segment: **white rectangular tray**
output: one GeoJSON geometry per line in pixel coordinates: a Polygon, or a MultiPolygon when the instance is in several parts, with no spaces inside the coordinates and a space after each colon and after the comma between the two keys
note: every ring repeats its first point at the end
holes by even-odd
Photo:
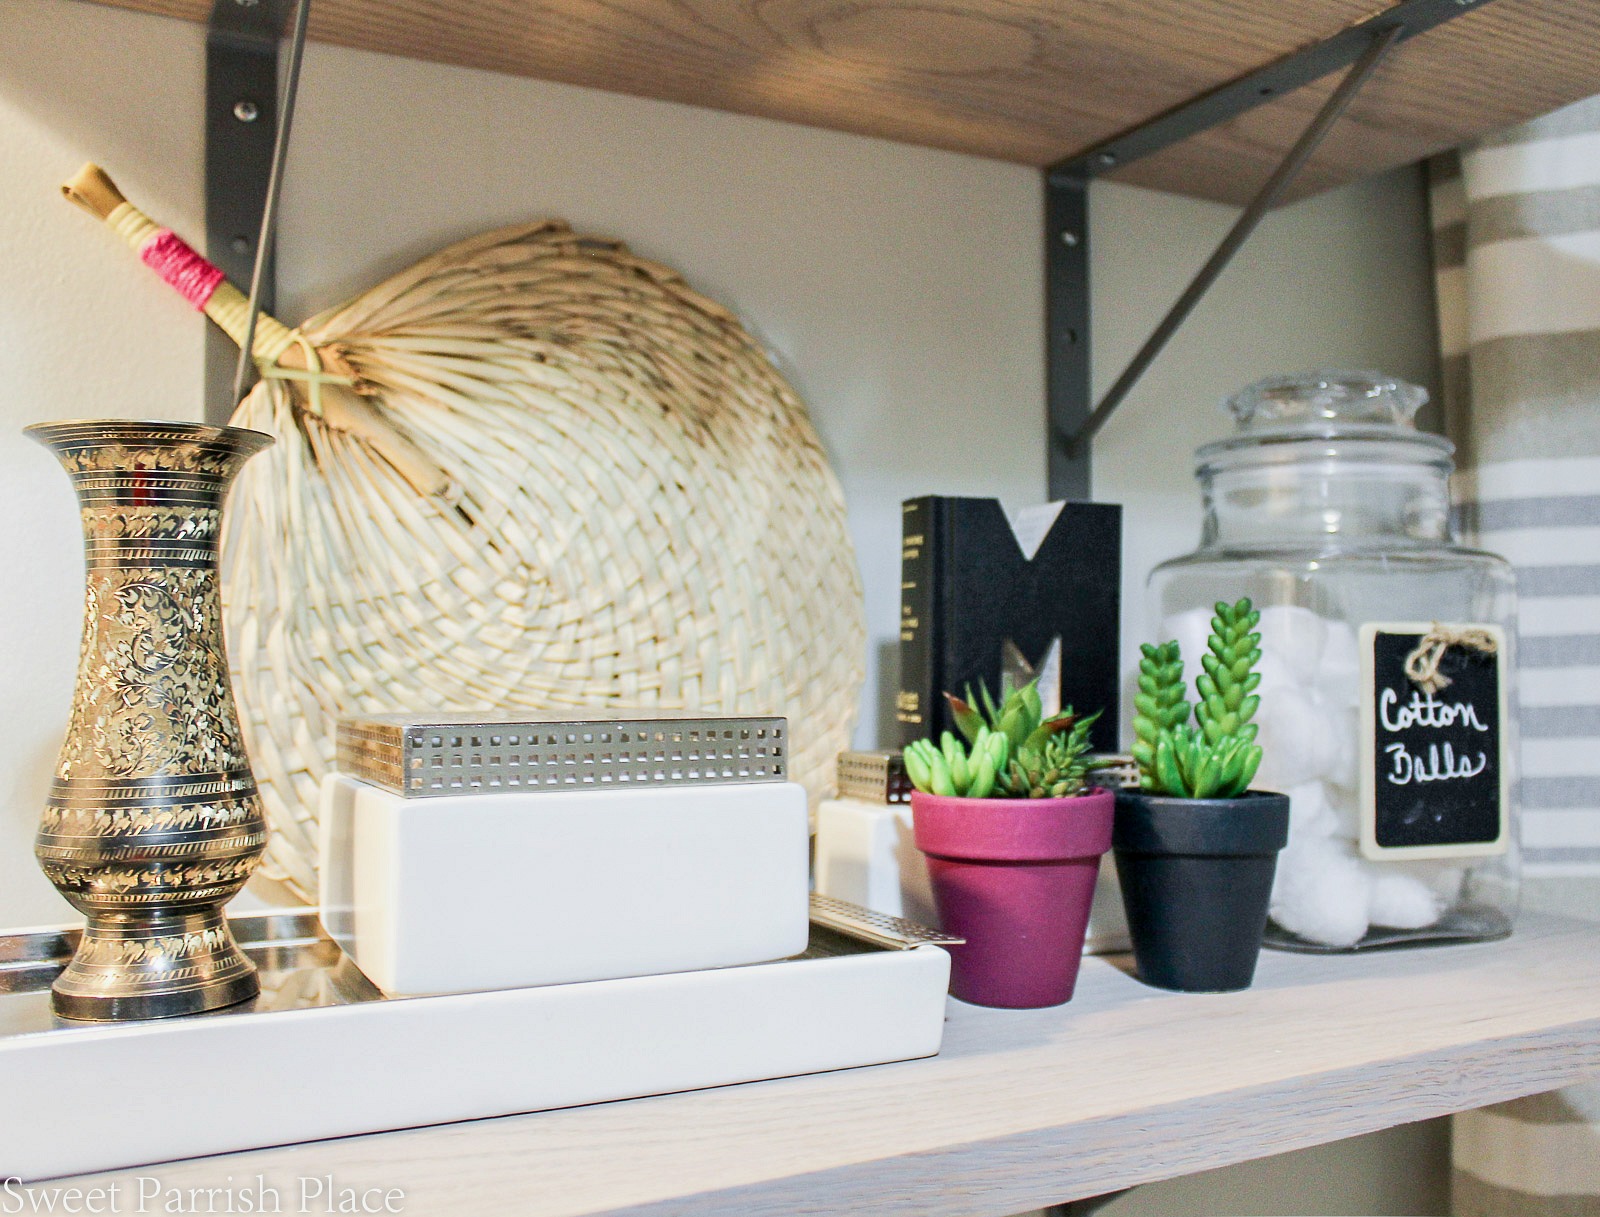
{"type": "Polygon", "coordinates": [[[241,943],[262,970],[263,996],[241,1007],[186,1019],[116,1024],[72,1024],[52,1017],[48,987],[75,945],[76,931],[50,930],[0,937],[0,1073],[9,1099],[0,1111],[0,1176],[34,1180],[325,1138],[563,1107],[935,1055],[942,1039],[950,957],[936,945],[887,950],[814,924],[808,952],[792,960],[707,971],[457,995],[385,999],[321,931],[313,909],[233,918],[241,943]]]}

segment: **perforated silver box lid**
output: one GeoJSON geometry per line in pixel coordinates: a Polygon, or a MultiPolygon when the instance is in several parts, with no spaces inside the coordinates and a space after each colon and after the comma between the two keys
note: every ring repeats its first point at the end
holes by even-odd
{"type": "Polygon", "coordinates": [[[624,715],[493,720],[468,715],[416,713],[358,717],[340,721],[337,732],[337,764],[341,771],[406,797],[433,797],[462,794],[764,782],[787,780],[787,719],[774,716],[710,717],[624,715]]]}
{"type": "Polygon", "coordinates": [[[838,754],[836,770],[839,796],[885,805],[909,803],[912,785],[905,771],[902,754],[897,751],[851,751],[838,754]]]}

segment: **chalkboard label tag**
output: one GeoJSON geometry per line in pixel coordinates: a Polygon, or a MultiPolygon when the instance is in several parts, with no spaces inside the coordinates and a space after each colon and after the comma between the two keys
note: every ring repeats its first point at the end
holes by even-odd
{"type": "Polygon", "coordinates": [[[1506,638],[1499,626],[1477,623],[1436,627],[1436,623],[1364,623],[1360,632],[1362,671],[1361,736],[1361,852],[1371,860],[1488,857],[1505,852],[1509,845],[1508,691],[1506,638]],[[1430,694],[1406,676],[1406,661],[1434,629],[1483,631],[1497,644],[1493,654],[1459,644],[1445,650],[1438,669],[1451,683],[1430,694]]]}

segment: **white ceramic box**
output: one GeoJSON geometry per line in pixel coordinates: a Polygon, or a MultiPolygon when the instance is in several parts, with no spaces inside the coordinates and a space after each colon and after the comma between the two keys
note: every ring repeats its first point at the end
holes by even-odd
{"type": "Polygon", "coordinates": [[[911,808],[905,804],[882,804],[851,798],[824,799],[816,813],[815,886],[817,892],[930,927],[940,925],[934,905],[925,860],[914,841],[911,808]]]}
{"type": "Polygon", "coordinates": [[[390,995],[466,992],[658,974],[757,963],[799,954],[808,943],[808,805],[803,787],[787,782],[487,793],[410,800],[344,775],[332,775],[323,784],[321,902],[324,927],[375,984],[390,995]]]}

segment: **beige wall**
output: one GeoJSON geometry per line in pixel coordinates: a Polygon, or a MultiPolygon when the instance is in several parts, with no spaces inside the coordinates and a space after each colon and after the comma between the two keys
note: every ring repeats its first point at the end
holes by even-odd
{"type": "MultiPolygon", "coordinates": [[[[867,595],[874,670],[894,651],[900,499],[921,492],[998,495],[1014,506],[1043,497],[1040,191],[1036,173],[1016,166],[597,92],[312,46],[284,197],[279,297],[288,320],[347,297],[441,243],[497,223],[548,215],[627,241],[736,309],[769,345],[808,402],[844,484],[867,595]]],[[[47,455],[17,435],[32,420],[102,414],[198,418],[203,320],[150,278],[115,239],[57,199],[54,186],[86,158],[100,159],[146,210],[184,232],[200,232],[202,34],[197,27],[59,0],[6,0],[0,54],[0,510],[5,514],[0,623],[8,677],[0,711],[0,925],[58,920],[68,912],[35,872],[28,844],[67,708],[76,642],[81,563],[67,482],[47,455]]],[[[1214,405],[1223,393],[1264,372],[1335,362],[1371,363],[1408,376],[1430,375],[1429,301],[1416,180],[1400,173],[1274,214],[1098,443],[1096,491],[1128,506],[1127,654],[1144,626],[1139,586],[1152,562],[1192,546],[1198,527],[1189,452],[1226,425],[1214,405]]],[[[1229,209],[1112,185],[1092,192],[1096,380],[1107,383],[1232,218],[1229,209]]],[[[1394,1211],[1370,1179],[1346,1189],[1350,1211],[1394,1211]]],[[[881,680],[864,692],[861,742],[875,738],[881,680]]],[[[1443,1168],[1430,1140],[1426,1169],[1443,1168]]]]}
{"type": "Polygon", "coordinates": [[[0,636],[5,676],[0,702],[0,926],[54,922],[72,913],[37,872],[30,842],[67,715],[78,640],[83,565],[75,509],[65,476],[48,453],[20,435],[20,426],[45,419],[104,416],[198,418],[204,320],[173,293],[151,289],[149,272],[86,216],[63,203],[54,187],[86,158],[104,151],[127,188],[181,228],[194,232],[202,222],[200,148],[203,40],[195,31],[159,21],[69,3],[5,0],[0,41],[0,520],[0,636]]]}

